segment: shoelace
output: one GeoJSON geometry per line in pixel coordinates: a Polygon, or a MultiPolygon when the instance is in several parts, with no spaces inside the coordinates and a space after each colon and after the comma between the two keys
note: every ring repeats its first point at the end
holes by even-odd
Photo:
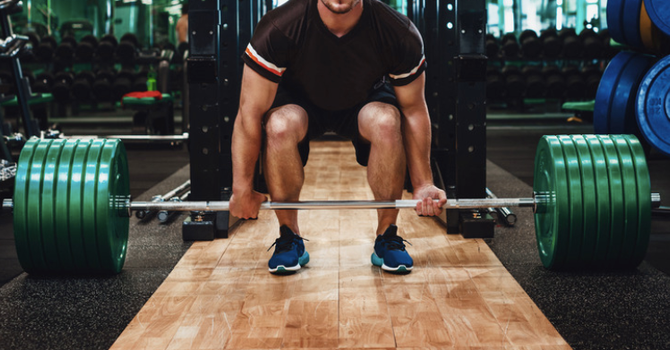
{"type": "Polygon", "coordinates": [[[309,240],[297,235],[296,235],[292,237],[280,237],[275,240],[275,242],[266,250],[268,251],[273,248],[272,247],[276,246],[276,253],[279,253],[292,250],[293,248],[295,238],[296,239],[304,240],[305,241],[309,241],[309,240]]]}
{"type": "Polygon", "coordinates": [[[410,245],[413,245],[408,241],[403,239],[402,237],[398,236],[391,236],[391,237],[383,239],[383,244],[387,250],[400,250],[404,251],[405,250],[405,246],[404,242],[406,242],[410,245]]]}

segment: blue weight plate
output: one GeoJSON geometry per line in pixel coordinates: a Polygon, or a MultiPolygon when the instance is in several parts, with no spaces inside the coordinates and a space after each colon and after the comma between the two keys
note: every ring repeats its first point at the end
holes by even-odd
{"type": "Polygon", "coordinates": [[[645,139],[655,148],[670,157],[670,56],[667,56],[655,64],[647,73],[640,85],[637,96],[636,105],[637,121],[641,132],[645,139]]]}
{"type": "Polygon", "coordinates": [[[640,17],[642,0],[624,0],[624,5],[623,28],[623,34],[627,45],[637,48],[645,48],[641,38],[640,25],[640,17]]]}
{"type": "Polygon", "coordinates": [[[611,37],[617,42],[621,43],[625,43],[623,18],[624,16],[623,9],[624,11],[624,2],[627,0],[609,0],[607,4],[607,10],[606,8],[607,18],[607,23],[611,37]]]}
{"type": "Polygon", "coordinates": [[[670,2],[667,0],[644,0],[645,4],[648,14],[655,26],[668,36],[670,36],[670,2]]]}
{"type": "Polygon", "coordinates": [[[644,44],[642,41],[642,37],[640,33],[640,11],[642,11],[642,0],[624,0],[624,11],[625,15],[623,18],[623,35],[626,40],[626,45],[638,48],[644,48],[644,44]]]}
{"type": "Polygon", "coordinates": [[[621,73],[625,68],[629,61],[633,58],[634,54],[630,52],[620,52],[613,58],[605,70],[602,77],[597,91],[594,108],[594,132],[598,134],[607,134],[610,130],[610,119],[611,103],[614,97],[615,91],[618,84],[621,73]]]}
{"type": "Polygon", "coordinates": [[[624,133],[633,134],[639,133],[635,118],[635,96],[641,81],[653,62],[652,56],[629,52],[620,52],[610,63],[604,73],[597,91],[594,112],[594,132],[600,134],[620,134],[624,133]]]}

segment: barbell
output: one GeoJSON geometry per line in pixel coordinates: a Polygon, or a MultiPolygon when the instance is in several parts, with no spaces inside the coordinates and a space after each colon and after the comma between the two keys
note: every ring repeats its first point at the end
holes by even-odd
{"type": "MultiPolygon", "coordinates": [[[[129,219],[133,210],[196,211],[229,211],[228,201],[142,202],[130,200],[127,159],[124,146],[119,139],[30,139],[24,147],[19,158],[13,199],[3,200],[3,208],[13,208],[16,249],[22,267],[30,273],[117,273],[122,270],[127,250],[129,219]]],[[[617,267],[622,268],[637,266],[645,256],[650,234],[652,206],[660,207],[660,195],[651,193],[649,175],[643,150],[637,138],[631,135],[564,135],[542,137],[536,152],[533,198],[448,199],[443,209],[461,209],[511,207],[532,207],[535,213],[535,224],[538,248],[543,265],[548,269],[617,267]]],[[[398,200],[394,201],[308,201],[293,203],[264,202],[262,210],[309,209],[392,209],[415,208],[417,200],[398,200]]]]}

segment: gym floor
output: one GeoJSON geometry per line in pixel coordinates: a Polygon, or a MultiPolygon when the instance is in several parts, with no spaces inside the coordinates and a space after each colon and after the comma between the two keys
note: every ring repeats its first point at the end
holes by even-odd
{"type": "MultiPolygon", "coordinates": [[[[23,273],[16,260],[10,214],[2,214],[0,222],[0,349],[108,349],[189,248],[191,243],[181,241],[180,218],[167,225],[160,225],[156,222],[138,223],[131,233],[142,233],[131,237],[129,254],[123,273],[117,276],[83,276],[75,278],[48,278],[29,276],[23,273]]],[[[666,217],[654,217],[651,241],[646,260],[635,271],[549,272],[541,266],[537,252],[531,211],[527,208],[515,210],[520,219],[514,228],[497,226],[495,238],[487,241],[494,253],[573,349],[670,349],[670,258],[667,253],[670,247],[670,220],[666,217]]],[[[551,119],[521,119],[515,120],[490,118],[488,124],[488,186],[499,197],[529,197],[532,193],[533,160],[537,142],[542,134],[591,133],[591,125],[566,123],[565,118],[551,119]]],[[[128,153],[132,196],[140,201],[165,192],[188,179],[188,154],[185,148],[142,150],[131,146],[128,153]]],[[[653,191],[660,192],[663,198],[670,198],[670,159],[654,153],[648,157],[653,191]]]]}

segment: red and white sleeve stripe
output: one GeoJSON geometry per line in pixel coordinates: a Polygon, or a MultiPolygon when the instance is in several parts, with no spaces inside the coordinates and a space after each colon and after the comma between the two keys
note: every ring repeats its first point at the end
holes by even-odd
{"type": "Polygon", "coordinates": [[[286,69],[286,68],[279,67],[272,63],[267,60],[260,55],[256,51],[250,43],[246,48],[245,52],[252,60],[265,69],[269,72],[279,77],[281,77],[286,69]]]}

